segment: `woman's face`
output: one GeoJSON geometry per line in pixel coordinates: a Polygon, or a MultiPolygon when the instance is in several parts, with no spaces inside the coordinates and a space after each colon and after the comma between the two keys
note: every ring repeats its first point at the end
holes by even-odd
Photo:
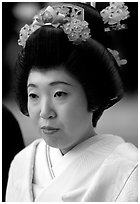
{"type": "Polygon", "coordinates": [[[87,107],[87,100],[83,89],[79,82],[73,78],[66,72],[62,70],[38,70],[32,69],[29,75],[27,84],[28,96],[28,109],[30,117],[34,123],[39,129],[42,136],[48,145],[58,148],[64,153],[68,152],[71,149],[77,144],[94,135],[94,130],[92,126],[92,112],[88,112],[87,107]]]}

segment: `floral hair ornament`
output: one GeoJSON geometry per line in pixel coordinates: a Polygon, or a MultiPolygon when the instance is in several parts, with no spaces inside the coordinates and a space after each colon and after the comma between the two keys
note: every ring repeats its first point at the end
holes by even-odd
{"type": "MultiPolygon", "coordinates": [[[[130,12],[128,11],[128,7],[126,6],[124,2],[110,2],[110,5],[101,11],[100,13],[104,22],[107,26],[105,27],[105,31],[107,32],[113,30],[118,30],[125,29],[128,27],[124,24],[121,24],[121,21],[127,19],[129,16],[130,18],[130,12]]],[[[119,52],[116,50],[112,50],[111,48],[107,48],[110,53],[112,54],[116,61],[119,67],[120,66],[124,65],[128,62],[127,61],[126,59],[120,59],[119,52]]]]}
{"type": "Polygon", "coordinates": [[[26,42],[30,35],[42,26],[47,25],[51,25],[54,27],[63,29],[64,33],[66,33],[70,42],[71,41],[75,44],[79,44],[83,41],[85,41],[91,37],[90,34],[90,29],[88,28],[88,24],[84,19],[84,9],[80,7],[74,5],[68,4],[63,4],[61,5],[49,6],[41,10],[38,14],[34,16],[32,25],[28,25],[26,24],[20,31],[20,33],[18,43],[20,45],[24,48],[26,44],[26,42]]]}
{"type": "Polygon", "coordinates": [[[108,51],[112,54],[116,61],[118,65],[118,66],[122,67],[120,66],[127,64],[127,60],[125,59],[120,59],[119,52],[116,50],[112,50],[111,48],[107,48],[108,51]]]}
{"type": "Polygon", "coordinates": [[[126,6],[124,2],[110,2],[110,5],[101,11],[100,13],[104,22],[105,25],[106,23],[108,27],[105,28],[105,31],[115,30],[119,30],[127,28],[125,24],[121,24],[121,21],[126,19],[130,16],[129,14],[130,12],[128,11],[128,7],[126,6]]]}

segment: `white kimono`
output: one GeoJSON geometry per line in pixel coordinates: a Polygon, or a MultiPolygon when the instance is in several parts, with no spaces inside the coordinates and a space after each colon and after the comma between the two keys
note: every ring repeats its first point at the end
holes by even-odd
{"type": "Polygon", "coordinates": [[[137,149],[133,144],[125,143],[123,139],[117,136],[111,135],[97,135],[79,144],[62,157],[60,150],[47,146],[43,139],[39,139],[35,141],[19,153],[17,154],[12,163],[10,168],[9,177],[7,188],[6,201],[9,202],[79,202],[138,202],[138,189],[137,182],[138,184],[137,171],[138,171],[137,164],[137,149]]]}

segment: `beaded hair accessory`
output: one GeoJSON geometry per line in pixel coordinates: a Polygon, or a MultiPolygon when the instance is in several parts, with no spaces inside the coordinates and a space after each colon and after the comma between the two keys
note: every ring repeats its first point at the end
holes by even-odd
{"type": "Polygon", "coordinates": [[[26,24],[20,31],[20,39],[18,40],[18,44],[24,47],[25,47],[26,43],[27,40],[30,35],[42,26],[45,25],[51,25],[54,27],[63,29],[64,33],[66,33],[68,37],[69,40],[73,42],[73,44],[79,44],[83,41],[85,41],[90,38],[90,29],[88,28],[88,24],[84,19],[84,9],[75,5],[67,4],[62,4],[64,5],[48,6],[48,7],[41,10],[38,14],[34,16],[32,25],[28,25],[26,24]]]}

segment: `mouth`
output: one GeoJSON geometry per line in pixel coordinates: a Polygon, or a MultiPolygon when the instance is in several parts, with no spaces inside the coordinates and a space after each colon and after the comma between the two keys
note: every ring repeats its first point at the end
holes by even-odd
{"type": "Polygon", "coordinates": [[[42,132],[47,135],[50,135],[54,134],[60,130],[59,128],[55,128],[50,126],[45,126],[41,127],[42,132]]]}

